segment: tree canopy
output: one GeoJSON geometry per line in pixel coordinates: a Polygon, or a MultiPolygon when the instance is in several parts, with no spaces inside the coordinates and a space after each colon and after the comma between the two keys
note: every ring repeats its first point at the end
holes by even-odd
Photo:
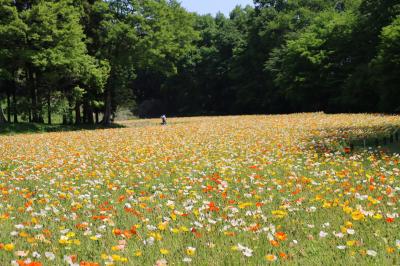
{"type": "Polygon", "coordinates": [[[215,16],[187,12],[177,0],[62,0],[54,1],[32,0],[0,0],[0,123],[22,120],[52,123],[54,113],[61,117],[63,123],[111,123],[118,108],[122,106],[143,117],[159,116],[164,113],[172,115],[194,115],[277,113],[314,111],[337,112],[400,112],[400,0],[254,0],[254,7],[236,7],[228,17],[220,13],[215,16]]]}

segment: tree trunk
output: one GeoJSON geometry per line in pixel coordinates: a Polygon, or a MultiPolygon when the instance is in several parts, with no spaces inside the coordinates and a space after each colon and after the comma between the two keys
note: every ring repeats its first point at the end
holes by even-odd
{"type": "Polygon", "coordinates": [[[94,124],[95,122],[93,115],[93,111],[91,107],[89,107],[88,114],[88,123],[90,124],[94,124]]]}
{"type": "Polygon", "coordinates": [[[13,109],[14,123],[18,123],[18,112],[17,107],[16,90],[17,89],[14,82],[14,87],[12,97],[13,105],[13,109]]]}
{"type": "Polygon", "coordinates": [[[69,96],[68,101],[68,108],[67,113],[68,111],[67,115],[68,119],[66,120],[68,120],[68,124],[71,124],[72,126],[73,122],[73,113],[74,107],[71,99],[69,96]]]}
{"type": "Polygon", "coordinates": [[[83,105],[83,112],[82,123],[87,124],[88,122],[88,104],[86,100],[84,100],[83,105]]]}
{"type": "Polygon", "coordinates": [[[106,125],[110,125],[111,123],[111,92],[110,88],[106,88],[105,103],[105,108],[103,120],[103,124],[106,125]]]}
{"type": "Polygon", "coordinates": [[[39,120],[38,114],[37,111],[37,98],[36,89],[37,85],[36,80],[36,74],[30,71],[28,72],[30,85],[31,91],[31,106],[32,122],[38,122],[39,120]]]}
{"type": "Polygon", "coordinates": [[[7,88],[7,121],[11,123],[11,104],[10,95],[9,88],[7,88]]]}
{"type": "Polygon", "coordinates": [[[99,124],[99,112],[97,109],[95,112],[95,118],[96,124],[99,124]]]}
{"type": "Polygon", "coordinates": [[[67,101],[67,106],[64,111],[63,113],[62,120],[62,124],[65,125],[69,124],[68,117],[69,119],[70,107],[70,101],[65,88],[64,87],[63,94],[64,92],[64,96],[67,101]]]}
{"type": "Polygon", "coordinates": [[[67,125],[68,124],[67,115],[66,113],[63,113],[62,119],[62,123],[63,125],[67,125]]]}
{"type": "Polygon", "coordinates": [[[4,115],[3,110],[1,106],[1,103],[0,106],[0,125],[3,124],[5,124],[7,122],[4,115]]]}
{"type": "Polygon", "coordinates": [[[49,88],[47,98],[47,104],[48,120],[48,124],[50,125],[52,124],[51,109],[51,92],[49,88]]]}
{"type": "Polygon", "coordinates": [[[39,113],[38,119],[38,123],[43,123],[44,125],[44,118],[42,113],[39,113]]]}
{"type": "Polygon", "coordinates": [[[85,123],[92,124],[94,124],[93,111],[93,109],[89,102],[86,101],[84,105],[85,119],[85,123]]]}
{"type": "Polygon", "coordinates": [[[81,124],[81,117],[80,104],[78,101],[75,106],[75,113],[76,115],[75,120],[76,118],[75,124],[81,124]]]}

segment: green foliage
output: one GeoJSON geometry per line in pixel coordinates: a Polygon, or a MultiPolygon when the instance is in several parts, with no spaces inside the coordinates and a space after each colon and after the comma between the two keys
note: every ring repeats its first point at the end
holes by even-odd
{"type": "Polygon", "coordinates": [[[337,91],[331,90],[343,82],[343,73],[346,66],[346,54],[342,52],[338,46],[340,42],[344,43],[351,39],[352,29],[355,23],[355,19],[352,12],[348,11],[339,13],[334,11],[329,11],[321,13],[313,19],[312,24],[303,30],[293,38],[289,39],[282,48],[274,50],[265,67],[275,75],[275,83],[280,90],[288,97],[293,105],[293,108],[308,111],[327,110],[331,109],[331,105],[335,98],[337,91]]]}
{"type": "Polygon", "coordinates": [[[52,85],[59,84],[61,80],[66,80],[71,84],[79,83],[84,84],[88,87],[93,87],[100,90],[104,87],[108,74],[108,67],[106,62],[97,62],[94,58],[87,54],[87,50],[84,41],[85,36],[80,21],[80,14],[79,9],[74,6],[72,1],[61,1],[57,2],[47,1],[41,1],[25,14],[27,23],[30,25],[28,33],[29,50],[30,58],[32,65],[40,71],[49,74],[53,74],[50,81],[52,85]]]}
{"type": "Polygon", "coordinates": [[[394,67],[400,67],[400,16],[398,16],[390,25],[383,28],[381,36],[381,42],[378,60],[379,61],[390,64],[394,67]]]}
{"type": "Polygon", "coordinates": [[[398,101],[400,94],[399,86],[400,82],[400,16],[398,16],[391,24],[383,28],[380,38],[381,40],[377,57],[372,63],[372,66],[378,74],[379,89],[381,93],[380,102],[380,107],[387,112],[394,110],[399,113],[400,109],[400,105],[398,101]]]}
{"type": "Polygon", "coordinates": [[[269,113],[280,113],[310,111],[345,112],[400,112],[399,98],[399,30],[400,0],[336,0],[255,0],[255,7],[236,7],[227,18],[222,14],[204,16],[188,12],[175,0],[72,0],[54,1],[0,0],[0,99],[4,104],[5,120],[14,121],[19,117],[42,123],[46,112],[50,123],[52,113],[62,115],[64,123],[93,123],[102,121],[109,125],[119,107],[136,111],[145,116],[158,116],[163,113],[178,115],[269,113]]]}
{"type": "Polygon", "coordinates": [[[19,18],[17,10],[15,6],[13,6],[13,1],[9,0],[0,0],[0,70],[0,79],[4,79],[9,80],[13,78],[13,73],[22,63],[23,59],[23,49],[26,39],[27,25],[19,18]]]}

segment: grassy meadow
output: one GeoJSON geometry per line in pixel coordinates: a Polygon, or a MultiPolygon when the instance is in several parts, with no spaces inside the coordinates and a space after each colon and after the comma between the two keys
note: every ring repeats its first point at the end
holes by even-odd
{"type": "Polygon", "coordinates": [[[121,128],[0,136],[0,265],[91,265],[293,265],[400,265],[400,156],[394,143],[389,148],[373,147],[370,140],[378,136],[386,136],[400,127],[400,117],[371,115],[326,115],[321,113],[273,116],[202,117],[168,119],[168,126],[160,126],[159,119],[123,121],[121,128]],[[351,142],[368,145],[357,145],[350,151],[349,146],[351,142]]]}

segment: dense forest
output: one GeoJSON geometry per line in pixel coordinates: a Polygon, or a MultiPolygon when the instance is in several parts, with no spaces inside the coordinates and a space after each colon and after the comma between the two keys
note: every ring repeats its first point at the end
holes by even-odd
{"type": "Polygon", "coordinates": [[[319,111],[332,112],[377,112],[394,113],[400,111],[400,0],[254,0],[254,7],[236,7],[227,17],[220,13],[215,16],[191,13],[182,8],[179,1],[153,0],[0,0],[0,123],[24,121],[52,124],[55,116],[62,117],[62,123],[111,123],[118,108],[125,107],[141,117],[159,116],[163,113],[179,116],[198,115],[255,114],[319,111]]]}

